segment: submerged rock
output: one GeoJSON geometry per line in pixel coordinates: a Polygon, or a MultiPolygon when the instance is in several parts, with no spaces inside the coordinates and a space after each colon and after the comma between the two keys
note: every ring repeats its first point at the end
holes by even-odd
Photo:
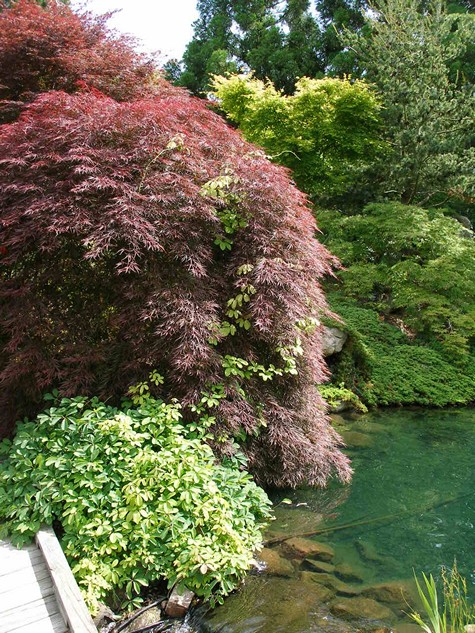
{"type": "Polygon", "coordinates": [[[351,565],[347,563],[341,563],[335,567],[335,574],[340,580],[345,581],[351,583],[362,583],[364,579],[360,571],[356,569],[351,565]]]}
{"type": "Polygon", "coordinates": [[[298,534],[304,532],[309,532],[317,529],[319,525],[323,522],[324,517],[321,513],[312,511],[303,507],[288,507],[280,506],[275,509],[275,520],[268,531],[268,536],[287,536],[290,534],[298,534]]]}
{"type": "Polygon", "coordinates": [[[330,610],[334,615],[348,619],[389,620],[394,620],[394,613],[387,607],[378,603],[374,600],[368,598],[356,597],[357,598],[339,599],[330,605],[330,610]]]}
{"type": "Polygon", "coordinates": [[[293,565],[289,560],[280,556],[277,550],[268,548],[263,548],[259,554],[259,560],[265,563],[265,573],[271,575],[285,577],[292,577],[295,572],[293,565]]]}
{"type": "Polygon", "coordinates": [[[341,434],[346,445],[350,448],[367,448],[373,446],[373,439],[370,435],[357,431],[342,431],[341,434]]]}
{"type": "Polygon", "coordinates": [[[308,559],[304,559],[301,565],[301,569],[312,571],[318,573],[328,573],[330,574],[334,572],[335,568],[331,563],[324,562],[324,561],[308,559]]]}
{"type": "Polygon", "coordinates": [[[335,595],[334,591],[330,588],[322,584],[316,582],[315,579],[316,574],[308,571],[303,571],[300,575],[300,580],[305,584],[315,583],[312,589],[315,596],[318,597],[319,601],[325,603],[332,599],[335,595]]]}
{"type": "Polygon", "coordinates": [[[376,549],[372,543],[365,541],[355,541],[355,547],[362,559],[371,563],[379,563],[384,565],[387,564],[388,559],[380,554],[376,549]]]}
{"type": "Polygon", "coordinates": [[[345,583],[337,578],[333,574],[321,573],[314,573],[314,582],[322,584],[332,589],[336,593],[340,595],[347,596],[356,596],[360,594],[360,589],[345,583]]]}
{"type": "Polygon", "coordinates": [[[415,593],[415,584],[408,580],[403,581],[390,581],[373,585],[362,589],[361,594],[366,597],[374,599],[381,602],[393,605],[400,605],[406,608],[415,606],[416,602],[415,593]]]}
{"type": "Polygon", "coordinates": [[[327,544],[300,537],[293,537],[283,542],[281,547],[286,557],[296,559],[316,559],[328,562],[332,560],[335,554],[333,548],[327,544]]]}
{"type": "MultiPolygon", "coordinates": [[[[328,607],[325,603],[331,596],[331,592],[323,586],[314,583],[305,576],[298,579],[287,579],[260,575],[247,577],[244,584],[238,592],[227,597],[224,604],[208,615],[206,623],[209,631],[223,631],[223,633],[248,633],[253,630],[262,633],[307,633],[315,630],[315,621],[328,615],[328,607]]],[[[357,630],[346,627],[339,628],[340,633],[352,633],[357,630]]]]}

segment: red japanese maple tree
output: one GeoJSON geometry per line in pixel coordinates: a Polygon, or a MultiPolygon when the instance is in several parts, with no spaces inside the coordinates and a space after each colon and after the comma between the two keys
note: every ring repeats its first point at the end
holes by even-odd
{"type": "Polygon", "coordinates": [[[200,405],[205,392],[215,396],[212,431],[223,452],[231,448],[230,438],[238,437],[250,459],[250,465],[259,480],[273,485],[323,484],[333,472],[346,479],[349,475],[348,461],[338,448],[339,439],[328,423],[316,385],[327,376],[321,352],[321,331],[313,326],[327,307],[318,280],[331,269],[332,258],[315,238],[315,223],[304,195],[294,187],[286,170],[271,163],[201,101],[155,77],[122,40],[111,40],[102,22],[76,17],[68,8],[52,3],[46,12],[29,0],[19,0],[13,8],[0,14],[0,82],[6,101],[24,104],[18,120],[0,125],[0,432],[10,434],[16,418],[40,411],[43,393],[56,387],[62,395],[95,394],[118,402],[128,389],[156,369],[165,377],[160,395],[181,401],[185,419],[192,421],[195,414],[188,405],[200,405]],[[89,88],[74,94],[79,79],[89,88]],[[12,78],[4,67],[16,60],[12,78]]]}

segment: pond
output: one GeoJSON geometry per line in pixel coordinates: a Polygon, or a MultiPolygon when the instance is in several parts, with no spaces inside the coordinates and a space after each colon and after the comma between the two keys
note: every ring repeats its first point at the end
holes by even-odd
{"type": "Polygon", "coordinates": [[[421,631],[408,617],[409,604],[418,606],[412,571],[431,573],[439,580],[442,566],[451,567],[455,558],[474,595],[475,584],[475,409],[438,410],[415,410],[379,411],[353,419],[336,416],[335,424],[345,439],[355,472],[352,483],[346,486],[334,482],[325,490],[303,489],[275,493],[276,516],[268,535],[270,542],[263,555],[269,566],[249,575],[242,588],[213,611],[198,614],[199,632],[228,633],[348,633],[359,631],[394,631],[398,633],[421,631]],[[280,502],[287,497],[291,505],[280,502]],[[300,537],[276,541],[289,536],[300,537]]]}

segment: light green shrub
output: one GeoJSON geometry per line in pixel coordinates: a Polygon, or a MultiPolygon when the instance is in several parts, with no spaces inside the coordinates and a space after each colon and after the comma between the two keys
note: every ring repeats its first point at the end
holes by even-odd
{"type": "Polygon", "coordinates": [[[58,520],[63,528],[62,545],[89,606],[94,611],[99,600],[126,599],[131,607],[139,604],[141,587],[164,577],[170,586],[179,581],[202,597],[220,600],[235,587],[252,563],[253,551],[260,547],[263,523],[269,516],[270,503],[266,495],[241,468],[244,458],[239,454],[219,464],[206,442],[205,431],[183,424],[179,402],[166,403],[152,398],[140,384],[134,395],[137,405],[127,402],[120,411],[94,398],[62,399],[35,420],[20,422],[14,442],[4,441],[0,446],[0,536],[9,533],[16,544],[27,542],[42,525],[58,520]]]}
{"type": "Polygon", "coordinates": [[[342,403],[350,405],[350,407],[361,413],[366,413],[368,410],[357,395],[349,389],[345,388],[344,383],[337,385],[329,383],[331,384],[324,384],[318,385],[318,390],[331,409],[337,407],[342,403]]]}

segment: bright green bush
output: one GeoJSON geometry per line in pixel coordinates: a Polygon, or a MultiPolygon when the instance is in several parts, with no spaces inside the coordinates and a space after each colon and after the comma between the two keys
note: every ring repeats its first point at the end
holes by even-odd
{"type": "Polygon", "coordinates": [[[467,403],[475,399],[475,354],[471,354],[462,368],[449,362],[443,353],[434,348],[411,340],[401,329],[384,321],[382,316],[374,309],[359,306],[355,301],[335,293],[328,295],[332,309],[342,317],[345,325],[337,324],[348,331],[350,338],[343,351],[334,359],[332,369],[333,383],[343,383],[345,387],[354,391],[367,405],[386,405],[415,404],[427,406],[442,406],[467,403]]]}
{"type": "Polygon", "coordinates": [[[266,495],[241,468],[245,459],[239,454],[219,464],[206,442],[206,432],[182,423],[181,407],[176,401],[169,404],[149,396],[146,384],[136,387],[133,398],[139,404],[125,403],[120,411],[98,400],[79,397],[59,401],[35,420],[20,423],[14,440],[0,443],[0,521],[2,534],[10,533],[14,542],[20,544],[29,540],[42,525],[58,520],[64,530],[62,545],[87,602],[94,612],[98,600],[126,599],[132,607],[140,603],[139,591],[152,581],[165,578],[170,586],[180,581],[200,597],[219,600],[234,588],[252,563],[253,551],[260,546],[263,523],[269,516],[270,503],[266,495]]]}
{"type": "Polygon", "coordinates": [[[368,409],[361,401],[359,397],[353,392],[345,387],[343,382],[338,385],[331,384],[323,384],[318,386],[318,390],[331,409],[335,409],[342,404],[347,404],[352,408],[361,413],[367,413],[368,409]]]}
{"type": "Polygon", "coordinates": [[[246,139],[263,147],[275,161],[290,168],[297,184],[315,200],[333,205],[339,197],[349,193],[345,200],[350,203],[355,197],[355,185],[361,182],[361,175],[375,157],[383,153],[384,145],[379,139],[380,114],[380,104],[373,90],[365,83],[357,80],[324,78],[319,80],[303,77],[297,81],[295,94],[286,97],[269,82],[265,83],[248,75],[235,75],[226,77],[215,77],[213,88],[222,110],[239,128],[246,139]]]}
{"type": "Polygon", "coordinates": [[[345,269],[340,274],[344,294],[388,317],[396,317],[423,343],[429,344],[451,362],[463,364],[468,362],[475,334],[475,241],[470,231],[462,228],[461,224],[440,210],[430,210],[398,203],[368,204],[360,214],[348,216],[333,211],[319,212],[319,223],[326,236],[326,242],[331,251],[340,257],[345,269]]]}

